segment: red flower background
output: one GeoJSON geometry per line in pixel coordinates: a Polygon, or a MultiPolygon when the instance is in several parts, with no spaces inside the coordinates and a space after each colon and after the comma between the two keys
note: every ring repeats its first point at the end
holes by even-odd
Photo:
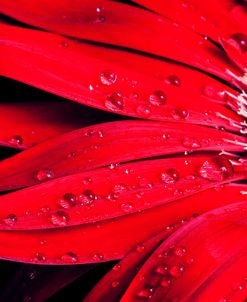
{"type": "Polygon", "coordinates": [[[165,301],[169,302],[188,301],[216,302],[247,301],[247,243],[246,239],[247,225],[247,160],[246,156],[247,110],[247,34],[246,30],[247,6],[245,1],[228,0],[200,1],[196,0],[152,1],[64,0],[58,1],[0,0],[1,13],[0,26],[0,38],[2,98],[0,105],[0,192],[0,254],[1,278],[0,301],[123,301],[165,301]]]}

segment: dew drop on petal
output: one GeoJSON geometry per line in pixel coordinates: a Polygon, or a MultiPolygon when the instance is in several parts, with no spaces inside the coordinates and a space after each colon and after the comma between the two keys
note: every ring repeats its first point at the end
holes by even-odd
{"type": "Polygon", "coordinates": [[[163,264],[158,266],[154,269],[154,273],[155,273],[159,275],[165,275],[167,274],[168,266],[165,264],[163,264]]]}
{"type": "Polygon", "coordinates": [[[231,34],[229,42],[242,53],[246,52],[247,50],[247,36],[245,34],[241,33],[236,33],[232,35],[231,34]]]}
{"type": "Polygon", "coordinates": [[[104,255],[99,253],[95,253],[92,257],[93,260],[96,261],[103,261],[104,259],[104,255]]]}
{"type": "Polygon", "coordinates": [[[68,252],[66,253],[60,257],[61,261],[65,263],[77,263],[79,261],[78,256],[74,253],[72,252],[68,252]]]}
{"type": "Polygon", "coordinates": [[[41,253],[37,252],[34,257],[34,260],[37,261],[46,261],[47,259],[45,255],[41,253]]]}
{"type": "Polygon", "coordinates": [[[15,225],[17,221],[17,217],[16,215],[11,213],[12,214],[8,214],[3,220],[4,223],[9,226],[13,226],[15,225]]]}
{"type": "Polygon", "coordinates": [[[172,277],[177,278],[181,277],[184,272],[185,268],[182,264],[178,265],[175,265],[170,268],[169,272],[172,277]]]}
{"type": "Polygon", "coordinates": [[[176,246],[178,247],[174,247],[173,251],[174,255],[181,257],[185,255],[187,251],[185,247],[181,246],[176,246]]]}
{"type": "Polygon", "coordinates": [[[145,248],[146,247],[142,244],[137,244],[136,249],[137,252],[140,253],[144,252],[145,248]]]}
{"type": "Polygon", "coordinates": [[[182,107],[176,107],[173,112],[172,114],[173,116],[176,120],[179,119],[183,119],[183,120],[187,118],[188,118],[189,114],[188,110],[186,108],[182,107]]]}
{"type": "Polygon", "coordinates": [[[21,136],[17,135],[16,135],[12,137],[9,141],[10,144],[18,146],[23,144],[23,138],[21,136]]]}
{"type": "Polygon", "coordinates": [[[42,169],[38,171],[35,175],[35,179],[37,179],[39,181],[44,181],[54,178],[54,174],[52,170],[48,168],[44,168],[46,169],[42,169]]]}
{"type": "Polygon", "coordinates": [[[150,108],[148,106],[144,105],[140,105],[136,108],[136,112],[139,116],[144,117],[149,117],[151,114],[152,113],[150,108]]]}
{"type": "Polygon", "coordinates": [[[119,286],[119,282],[118,281],[114,281],[111,283],[111,287],[114,288],[118,287],[119,286]]]}
{"type": "Polygon", "coordinates": [[[148,99],[150,104],[154,106],[159,106],[165,104],[166,100],[166,96],[164,92],[160,90],[156,90],[158,91],[155,91],[151,94],[150,94],[148,99]]]}
{"type": "Polygon", "coordinates": [[[147,299],[145,300],[151,299],[154,294],[155,290],[153,289],[155,288],[149,285],[146,285],[136,293],[136,295],[138,298],[147,299]]]}
{"type": "Polygon", "coordinates": [[[124,184],[120,184],[122,183],[114,185],[113,190],[112,188],[113,193],[118,194],[122,193],[123,192],[127,191],[127,186],[124,184]]]}
{"type": "Polygon", "coordinates": [[[58,226],[66,226],[68,224],[69,220],[69,215],[64,211],[60,210],[56,212],[52,214],[51,214],[49,219],[52,224],[58,226]]]}
{"type": "Polygon", "coordinates": [[[134,211],[134,207],[132,203],[126,202],[128,203],[123,203],[120,205],[121,209],[124,213],[129,213],[134,211]]]}
{"type": "Polygon", "coordinates": [[[170,168],[166,170],[161,174],[161,180],[163,183],[170,184],[177,182],[179,179],[179,175],[178,171],[172,168],[170,168]]]}
{"type": "Polygon", "coordinates": [[[203,163],[199,168],[199,173],[201,177],[207,179],[211,181],[222,181],[232,176],[233,174],[233,168],[230,162],[230,161],[223,157],[219,156],[215,156],[203,162],[203,163]]]}
{"type": "Polygon", "coordinates": [[[121,111],[123,110],[125,105],[124,104],[124,100],[122,94],[119,92],[115,92],[110,95],[106,96],[105,107],[111,111],[121,111]]]}
{"type": "Polygon", "coordinates": [[[103,85],[105,85],[109,86],[115,83],[117,79],[117,75],[113,72],[108,70],[104,71],[100,74],[100,80],[103,85]]]}
{"type": "Polygon", "coordinates": [[[68,209],[76,205],[76,195],[75,195],[71,193],[65,193],[62,198],[58,201],[58,204],[61,208],[68,209]]]}
{"type": "Polygon", "coordinates": [[[201,147],[201,143],[195,138],[191,137],[187,137],[183,139],[182,143],[184,147],[192,149],[196,149],[201,147]]]}
{"type": "Polygon", "coordinates": [[[116,271],[120,271],[121,267],[121,264],[117,263],[117,264],[113,266],[112,270],[116,271]]]}
{"type": "Polygon", "coordinates": [[[80,203],[82,204],[80,205],[92,205],[96,198],[96,197],[95,193],[91,190],[84,190],[79,196],[78,198],[80,203]]]}
{"type": "Polygon", "coordinates": [[[174,75],[170,75],[169,77],[168,75],[167,81],[168,79],[168,83],[174,86],[178,86],[177,87],[181,86],[181,81],[178,77],[174,75]]]}

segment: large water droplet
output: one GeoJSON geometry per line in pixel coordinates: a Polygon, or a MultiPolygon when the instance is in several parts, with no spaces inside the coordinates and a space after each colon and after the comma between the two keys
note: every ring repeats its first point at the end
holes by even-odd
{"type": "Polygon", "coordinates": [[[172,266],[170,270],[169,271],[169,272],[172,277],[177,278],[181,277],[184,272],[185,268],[184,265],[180,264],[178,265],[176,265],[172,266]]]}
{"type": "Polygon", "coordinates": [[[18,146],[18,145],[22,145],[23,143],[23,138],[21,137],[22,136],[16,135],[12,137],[9,141],[10,144],[18,146]]]}
{"type": "Polygon", "coordinates": [[[51,214],[50,218],[49,218],[52,224],[58,226],[66,226],[69,221],[69,215],[64,211],[60,210],[56,212],[52,214],[51,214]]]}
{"type": "Polygon", "coordinates": [[[167,184],[171,184],[177,182],[179,179],[179,174],[177,170],[170,168],[168,169],[164,172],[161,174],[161,178],[162,182],[166,183],[167,184]]]}
{"type": "Polygon", "coordinates": [[[68,209],[76,205],[76,195],[75,195],[71,193],[67,193],[65,194],[64,194],[62,198],[58,201],[58,204],[61,208],[68,209]]]}
{"type": "Polygon", "coordinates": [[[203,163],[199,169],[199,172],[200,176],[211,181],[222,181],[232,176],[233,174],[233,168],[230,162],[230,161],[223,157],[219,156],[215,156],[215,157],[210,158],[203,163]]]}
{"type": "Polygon", "coordinates": [[[230,40],[229,42],[242,53],[246,52],[247,50],[247,36],[245,34],[241,33],[236,33],[232,35],[231,34],[230,40]]]}
{"type": "Polygon", "coordinates": [[[9,226],[14,226],[16,224],[17,220],[17,216],[14,214],[8,214],[3,220],[4,223],[9,226]]]}
{"type": "Polygon", "coordinates": [[[84,190],[79,196],[79,200],[81,204],[81,205],[85,205],[90,206],[92,205],[96,198],[96,197],[95,193],[91,190],[84,190]]]}
{"type": "Polygon", "coordinates": [[[154,106],[159,106],[165,104],[166,100],[166,96],[164,92],[160,90],[156,90],[158,91],[155,91],[151,94],[150,94],[148,99],[150,104],[154,106]]]}
{"type": "Polygon", "coordinates": [[[117,79],[117,75],[115,73],[108,70],[104,71],[100,74],[100,80],[103,85],[105,85],[109,86],[115,83],[117,79]]]}
{"type": "Polygon", "coordinates": [[[105,103],[105,107],[110,110],[113,111],[122,111],[124,108],[124,100],[122,94],[119,92],[115,92],[110,95],[107,96],[105,103]]]}
{"type": "Polygon", "coordinates": [[[64,255],[62,255],[60,259],[65,263],[77,263],[79,261],[78,257],[75,253],[71,252],[69,252],[65,253],[64,255]]]}
{"type": "Polygon", "coordinates": [[[54,174],[52,170],[48,168],[44,168],[46,169],[42,169],[38,171],[35,175],[35,178],[39,181],[44,181],[54,178],[54,174]]]}

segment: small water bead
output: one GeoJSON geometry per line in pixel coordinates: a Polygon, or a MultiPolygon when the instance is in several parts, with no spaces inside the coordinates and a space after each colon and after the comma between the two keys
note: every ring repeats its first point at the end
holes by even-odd
{"type": "Polygon", "coordinates": [[[136,249],[137,252],[140,253],[144,252],[145,248],[146,247],[142,244],[137,244],[136,249]]]}
{"type": "Polygon", "coordinates": [[[9,226],[14,226],[17,222],[17,217],[16,215],[11,213],[12,214],[8,214],[3,220],[4,223],[9,226]]]}
{"type": "Polygon", "coordinates": [[[166,96],[164,92],[160,90],[156,90],[158,91],[155,91],[151,94],[150,94],[148,99],[150,104],[154,106],[157,106],[164,105],[166,101],[166,96]]]}
{"type": "Polygon", "coordinates": [[[102,13],[102,12],[104,8],[102,7],[97,7],[96,10],[97,13],[102,13]]]}
{"type": "Polygon", "coordinates": [[[140,187],[145,188],[152,188],[153,186],[153,185],[147,178],[143,177],[139,179],[139,183],[138,181],[140,187]]]}
{"type": "Polygon", "coordinates": [[[23,297],[25,298],[22,299],[22,302],[28,302],[32,301],[32,297],[27,295],[23,297]]]}
{"type": "Polygon", "coordinates": [[[120,271],[121,267],[121,264],[117,263],[117,264],[113,266],[112,270],[115,271],[120,271]]]}
{"type": "Polygon", "coordinates": [[[46,169],[42,169],[38,171],[35,175],[35,178],[39,181],[44,181],[54,178],[54,174],[52,170],[48,168],[44,168],[46,169]]]}
{"type": "Polygon", "coordinates": [[[177,119],[175,120],[180,119],[184,119],[188,118],[189,114],[188,110],[186,108],[182,107],[177,107],[173,110],[172,114],[173,118],[177,119]]]}
{"type": "Polygon", "coordinates": [[[119,183],[121,184],[118,184],[114,185],[113,189],[112,190],[113,193],[118,194],[123,193],[121,192],[126,192],[128,190],[127,185],[123,184],[119,183]]]}
{"type": "Polygon", "coordinates": [[[171,280],[169,278],[165,277],[161,280],[160,285],[161,287],[168,288],[170,286],[171,282],[171,280]]]}
{"type": "Polygon", "coordinates": [[[44,254],[37,252],[34,257],[34,260],[37,261],[42,261],[42,262],[47,260],[46,256],[44,254]]]}
{"type": "Polygon", "coordinates": [[[167,81],[168,79],[168,83],[174,86],[180,87],[181,85],[181,80],[175,75],[170,75],[169,77],[168,75],[167,81]]]}
{"type": "Polygon", "coordinates": [[[195,260],[193,260],[195,259],[191,257],[186,260],[187,264],[191,265],[192,264],[193,264],[195,260]]]}
{"type": "Polygon", "coordinates": [[[51,215],[49,219],[52,224],[58,226],[66,226],[68,223],[70,219],[69,220],[69,215],[64,211],[60,210],[52,214],[51,215]]]}
{"type": "Polygon", "coordinates": [[[105,107],[111,111],[121,111],[123,110],[125,106],[123,97],[121,93],[119,92],[115,92],[110,95],[107,96],[105,103],[105,107]]]}
{"type": "Polygon", "coordinates": [[[65,263],[77,263],[79,261],[78,256],[74,253],[72,252],[68,252],[66,253],[60,257],[61,261],[65,263]]]}
{"type": "Polygon", "coordinates": [[[92,205],[95,200],[96,200],[96,196],[94,192],[91,190],[84,190],[79,196],[78,198],[82,206],[83,205],[88,205],[88,206],[92,205]]]}
{"type": "Polygon", "coordinates": [[[162,182],[168,184],[172,184],[178,181],[179,179],[179,175],[178,171],[172,168],[167,169],[165,172],[164,171],[161,175],[161,178],[162,182]]]}
{"type": "Polygon", "coordinates": [[[104,259],[104,255],[99,253],[95,253],[92,258],[94,261],[103,261],[104,259]]]}
{"type": "Polygon", "coordinates": [[[45,213],[43,214],[50,212],[51,210],[51,208],[49,206],[45,205],[39,210],[41,211],[37,214],[40,214],[45,213]]]}
{"type": "Polygon", "coordinates": [[[174,255],[181,257],[185,255],[187,251],[185,247],[181,246],[176,246],[178,247],[174,247],[173,251],[174,255]]]}
{"type": "Polygon", "coordinates": [[[232,176],[233,174],[233,168],[230,162],[230,161],[223,157],[219,156],[215,156],[215,157],[210,158],[203,163],[199,169],[199,173],[201,177],[207,179],[211,181],[222,181],[232,176]]]}
{"type": "Polygon", "coordinates": [[[136,112],[139,116],[144,117],[148,117],[150,116],[152,112],[150,108],[148,106],[144,105],[140,105],[136,108],[136,112]]]}
{"type": "Polygon", "coordinates": [[[201,147],[201,143],[195,138],[191,137],[188,137],[184,138],[182,142],[183,146],[187,148],[196,149],[201,147]]]}
{"type": "Polygon", "coordinates": [[[126,203],[122,203],[120,206],[121,210],[125,213],[129,213],[134,211],[134,205],[132,203],[128,202],[126,203]]]}
{"type": "Polygon", "coordinates": [[[71,193],[68,193],[64,194],[62,198],[58,201],[58,204],[61,208],[68,209],[75,206],[76,204],[76,195],[75,195],[71,193]]]}
{"type": "Polygon", "coordinates": [[[119,285],[119,281],[114,281],[111,283],[111,287],[114,288],[118,287],[119,285]]]}
{"type": "Polygon", "coordinates": [[[246,52],[247,50],[247,36],[245,34],[241,33],[236,33],[230,36],[230,41],[228,42],[232,42],[234,43],[230,43],[234,46],[242,53],[246,52]]]}
{"type": "Polygon", "coordinates": [[[21,137],[22,136],[16,135],[12,137],[9,141],[10,144],[18,146],[18,145],[22,145],[23,143],[23,138],[21,137]]]}
{"type": "Polygon", "coordinates": [[[154,274],[155,273],[159,275],[166,275],[168,270],[168,266],[165,264],[157,266],[154,270],[154,274]]]}
{"type": "Polygon", "coordinates": [[[68,41],[64,40],[65,41],[61,41],[60,45],[65,48],[68,48],[69,46],[69,45],[68,41]]]}
{"type": "Polygon", "coordinates": [[[145,285],[142,289],[137,292],[136,296],[139,298],[145,299],[148,300],[146,299],[151,299],[154,294],[154,291],[155,293],[154,287],[153,287],[149,285],[145,285]]]}
{"type": "Polygon", "coordinates": [[[115,83],[117,79],[117,75],[113,72],[108,70],[104,71],[100,74],[100,80],[103,85],[105,85],[109,86],[115,83]]]}
{"type": "Polygon", "coordinates": [[[82,184],[85,185],[91,184],[93,181],[91,180],[93,179],[89,177],[85,177],[82,181],[82,184]]]}
{"type": "Polygon", "coordinates": [[[169,272],[172,277],[177,278],[181,277],[184,272],[185,268],[184,265],[180,264],[179,265],[175,265],[170,268],[169,272]]]}

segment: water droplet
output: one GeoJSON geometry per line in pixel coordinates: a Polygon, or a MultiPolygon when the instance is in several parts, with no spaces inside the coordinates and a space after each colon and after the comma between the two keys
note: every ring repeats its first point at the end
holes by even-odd
{"type": "Polygon", "coordinates": [[[165,277],[161,280],[160,285],[161,287],[168,288],[170,286],[171,282],[171,280],[169,278],[165,277]]]}
{"type": "Polygon", "coordinates": [[[183,142],[183,146],[187,148],[196,149],[201,147],[201,143],[195,138],[191,137],[186,137],[185,139],[184,137],[182,144],[183,142]]]}
{"type": "Polygon", "coordinates": [[[14,226],[16,224],[17,220],[17,216],[14,214],[8,214],[3,220],[4,223],[9,226],[14,226]]]}
{"type": "Polygon", "coordinates": [[[40,213],[47,213],[51,211],[51,208],[49,206],[45,205],[40,209],[40,213]]]}
{"type": "Polygon", "coordinates": [[[140,116],[145,117],[149,117],[151,114],[152,113],[150,108],[148,106],[144,105],[139,105],[136,109],[136,113],[140,116]]]}
{"type": "Polygon", "coordinates": [[[18,146],[18,145],[22,145],[23,143],[23,138],[21,137],[22,136],[16,135],[12,137],[9,141],[10,144],[18,146]]]}
{"type": "Polygon", "coordinates": [[[172,113],[173,118],[177,119],[175,120],[180,119],[184,119],[188,118],[189,114],[188,110],[186,108],[182,107],[178,107],[174,109],[172,113]]]}
{"type": "Polygon", "coordinates": [[[104,259],[104,255],[99,253],[95,253],[92,258],[94,261],[103,261],[104,259]]]}
{"type": "Polygon", "coordinates": [[[68,41],[64,41],[66,40],[62,41],[61,41],[60,45],[65,48],[68,48],[69,46],[69,45],[68,41]]]}
{"type": "Polygon", "coordinates": [[[181,81],[178,77],[174,75],[170,75],[169,77],[168,75],[167,81],[168,79],[168,83],[174,86],[178,86],[177,87],[181,86],[181,81]]]}
{"type": "Polygon", "coordinates": [[[87,185],[92,183],[92,179],[89,177],[87,177],[82,180],[83,185],[87,185]]]}
{"type": "Polygon", "coordinates": [[[64,255],[62,255],[60,259],[65,263],[77,263],[79,261],[78,257],[75,253],[71,252],[69,252],[65,253],[64,255]]]}
{"type": "Polygon", "coordinates": [[[192,258],[188,258],[186,262],[188,262],[186,263],[190,265],[194,263],[194,258],[190,257],[192,258]]]}
{"type": "Polygon", "coordinates": [[[177,182],[179,179],[179,175],[178,171],[172,168],[167,169],[165,172],[164,171],[161,175],[161,179],[163,183],[170,184],[177,182]]]}
{"type": "Polygon", "coordinates": [[[119,282],[117,281],[113,281],[111,284],[112,288],[115,288],[119,286],[119,282]]]}
{"type": "Polygon", "coordinates": [[[34,260],[37,261],[46,261],[47,260],[45,255],[41,253],[37,252],[34,257],[34,260]]]}
{"type": "Polygon", "coordinates": [[[71,152],[68,154],[68,158],[75,158],[77,156],[77,152],[73,152],[75,151],[71,152]]]}
{"type": "Polygon", "coordinates": [[[96,10],[97,13],[102,13],[103,9],[103,7],[97,7],[96,10]]]}
{"type": "Polygon", "coordinates": [[[156,91],[155,91],[151,94],[150,94],[148,99],[150,104],[154,106],[159,106],[165,104],[166,100],[166,96],[163,91],[159,90],[158,90],[156,91]]]}
{"type": "Polygon", "coordinates": [[[132,203],[122,203],[121,206],[120,205],[122,211],[126,213],[129,213],[134,211],[134,207],[132,203]]]}
{"type": "Polygon", "coordinates": [[[105,107],[111,111],[122,111],[124,108],[124,102],[122,94],[119,92],[115,92],[110,95],[107,96],[105,103],[105,107]]]}
{"type": "Polygon", "coordinates": [[[245,34],[241,33],[236,33],[232,35],[231,34],[229,42],[237,49],[242,53],[246,52],[247,50],[247,36],[245,34]]]}
{"type": "Polygon", "coordinates": [[[207,179],[211,181],[222,181],[232,176],[233,174],[233,168],[230,162],[230,161],[223,157],[219,156],[215,156],[215,157],[210,158],[203,163],[199,169],[199,173],[201,177],[207,179]]]}
{"type": "Polygon", "coordinates": [[[24,299],[23,297],[22,302],[30,302],[32,300],[31,296],[26,295],[25,297],[24,295],[24,299]]]}
{"type": "Polygon", "coordinates": [[[79,200],[82,206],[83,205],[88,205],[88,206],[92,205],[96,198],[96,197],[95,193],[91,190],[84,190],[79,196],[79,200]]]}
{"type": "Polygon", "coordinates": [[[108,70],[104,71],[100,74],[100,80],[103,85],[105,85],[109,86],[115,83],[117,79],[117,75],[115,73],[108,70]]]}
{"type": "Polygon", "coordinates": [[[44,181],[54,178],[54,174],[52,170],[48,168],[44,168],[46,169],[42,169],[38,171],[35,175],[35,178],[39,181],[44,181]]]}
{"type": "Polygon", "coordinates": [[[114,266],[113,266],[112,270],[116,271],[120,271],[121,267],[121,264],[118,263],[114,266]]]}
{"type": "Polygon", "coordinates": [[[112,190],[114,192],[112,193],[119,194],[123,192],[127,191],[127,186],[124,184],[116,184],[116,186],[115,184],[112,190]]]}
{"type": "Polygon", "coordinates": [[[138,298],[149,299],[151,299],[154,294],[154,287],[153,287],[149,285],[145,285],[141,290],[136,293],[138,294],[136,294],[138,298]]]}
{"type": "Polygon", "coordinates": [[[169,271],[170,275],[175,278],[177,278],[181,277],[184,272],[185,268],[184,265],[180,264],[181,265],[176,265],[172,266],[170,270],[169,271]]]}
{"type": "Polygon", "coordinates": [[[161,275],[165,275],[167,274],[168,266],[165,264],[161,265],[160,265],[155,268],[154,272],[157,274],[161,275]]]}
{"type": "Polygon", "coordinates": [[[142,244],[137,244],[136,249],[137,252],[140,253],[144,252],[145,248],[146,247],[142,244]]]}
{"type": "Polygon", "coordinates": [[[66,226],[69,221],[69,215],[64,211],[60,210],[52,214],[51,215],[49,219],[53,225],[60,226],[66,226]]]}
{"type": "Polygon", "coordinates": [[[181,257],[185,255],[187,251],[185,247],[181,246],[176,246],[178,247],[174,247],[173,251],[174,255],[181,257]]]}
{"type": "Polygon", "coordinates": [[[58,201],[58,204],[61,208],[68,209],[76,205],[76,195],[75,195],[71,193],[67,193],[63,195],[63,198],[58,201]]]}
{"type": "Polygon", "coordinates": [[[47,240],[42,240],[41,239],[40,244],[43,245],[47,244],[47,240]]]}

